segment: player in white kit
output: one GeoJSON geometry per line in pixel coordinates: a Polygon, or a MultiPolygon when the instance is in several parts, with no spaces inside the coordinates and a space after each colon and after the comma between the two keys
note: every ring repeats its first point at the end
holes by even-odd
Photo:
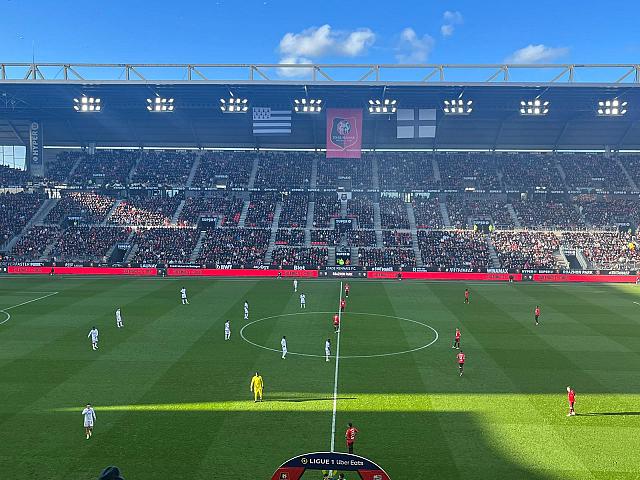
{"type": "Polygon", "coordinates": [[[282,359],[285,359],[286,355],[288,351],[287,348],[287,343],[286,338],[284,335],[281,340],[282,355],[282,359]]]}
{"type": "Polygon", "coordinates": [[[224,326],[225,340],[230,340],[231,331],[230,330],[230,322],[231,321],[227,320],[224,326]]]}
{"type": "Polygon", "coordinates": [[[91,405],[92,404],[87,404],[85,408],[82,412],[84,419],[84,425],[86,437],[87,441],[92,435],[92,431],[96,417],[95,412],[91,405]]]}
{"type": "Polygon", "coordinates": [[[92,347],[93,351],[98,349],[98,338],[99,334],[98,330],[94,325],[90,331],[87,338],[91,338],[92,347]]]}
{"type": "Polygon", "coordinates": [[[331,344],[330,339],[327,339],[325,343],[325,350],[326,362],[328,362],[330,361],[331,349],[331,344]]]}
{"type": "Polygon", "coordinates": [[[297,291],[298,285],[298,281],[299,280],[295,279],[293,280],[294,292],[295,294],[297,291]]]}
{"type": "Polygon", "coordinates": [[[247,301],[245,301],[244,304],[244,320],[248,320],[249,318],[249,305],[247,301]]]}
{"type": "Polygon", "coordinates": [[[184,287],[180,290],[182,303],[183,305],[188,304],[189,304],[187,297],[187,292],[185,287],[184,287]]]}
{"type": "Polygon", "coordinates": [[[121,312],[120,308],[118,308],[115,313],[117,328],[121,328],[123,327],[123,323],[122,319],[121,312]]]}
{"type": "Polygon", "coordinates": [[[300,307],[301,309],[305,309],[306,307],[306,297],[304,293],[301,293],[300,296],[300,307]]]}

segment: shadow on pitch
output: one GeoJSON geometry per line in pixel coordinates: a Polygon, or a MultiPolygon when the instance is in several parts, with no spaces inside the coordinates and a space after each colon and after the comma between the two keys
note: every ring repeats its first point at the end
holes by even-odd
{"type": "Polygon", "coordinates": [[[635,416],[640,415],[640,412],[590,412],[588,413],[576,413],[575,417],[576,416],[635,416]]]}
{"type": "MultiPolygon", "coordinates": [[[[333,402],[333,397],[327,397],[323,398],[295,398],[275,399],[271,399],[267,401],[271,403],[284,402],[294,403],[315,402],[322,401],[333,402]]],[[[357,399],[357,397],[337,397],[337,400],[353,400],[357,399]]]]}

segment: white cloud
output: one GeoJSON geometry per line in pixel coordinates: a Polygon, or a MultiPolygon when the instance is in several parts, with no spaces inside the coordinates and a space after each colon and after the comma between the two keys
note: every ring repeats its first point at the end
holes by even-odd
{"type": "MultiPolygon", "coordinates": [[[[295,78],[306,78],[311,77],[311,68],[282,67],[278,67],[277,71],[280,77],[295,78]]],[[[302,57],[284,57],[278,62],[281,64],[312,64],[312,60],[302,57]]]]}
{"type": "Polygon", "coordinates": [[[443,15],[443,23],[440,30],[443,37],[447,37],[453,35],[456,25],[461,25],[464,20],[462,14],[458,11],[450,11],[446,10],[443,15]]]}
{"type": "Polygon", "coordinates": [[[304,30],[299,33],[286,33],[281,40],[279,46],[279,51],[283,58],[295,59],[296,63],[302,58],[312,59],[330,55],[349,57],[354,57],[365,54],[368,48],[374,44],[376,38],[375,34],[371,29],[363,28],[351,31],[334,31],[328,23],[319,27],[312,27],[304,30]]]}
{"type": "Polygon", "coordinates": [[[441,34],[446,37],[452,35],[454,31],[454,26],[450,24],[443,24],[441,27],[441,34]]]}
{"type": "Polygon", "coordinates": [[[397,47],[396,59],[401,63],[422,63],[426,62],[434,46],[435,42],[431,35],[425,34],[420,38],[413,28],[407,27],[400,33],[400,40],[397,47]]]}
{"type": "Polygon", "coordinates": [[[504,60],[508,63],[526,64],[551,61],[568,54],[570,49],[566,47],[548,47],[543,44],[533,45],[531,44],[516,51],[504,60]]]}

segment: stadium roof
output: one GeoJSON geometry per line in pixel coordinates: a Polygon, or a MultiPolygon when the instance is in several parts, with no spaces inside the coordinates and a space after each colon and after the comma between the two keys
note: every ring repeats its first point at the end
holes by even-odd
{"type": "Polygon", "coordinates": [[[0,145],[26,144],[30,121],[42,121],[45,144],[51,146],[79,146],[94,143],[99,146],[323,148],[325,141],[325,115],[293,115],[292,136],[257,137],[253,136],[251,114],[228,115],[221,113],[219,99],[232,95],[248,99],[250,105],[290,109],[295,98],[322,98],[326,107],[363,108],[363,148],[396,149],[428,148],[493,149],[640,149],[640,66],[636,65],[339,65],[282,66],[278,65],[142,65],[0,64],[0,145]],[[436,139],[397,140],[395,115],[369,115],[366,111],[368,99],[395,98],[400,108],[438,108],[436,139]],[[597,102],[614,98],[628,102],[627,114],[610,119],[597,114],[597,102]],[[443,113],[443,101],[461,97],[473,101],[472,115],[450,116],[443,113]],[[103,112],[82,115],[73,109],[73,99],[84,95],[101,98],[103,112]],[[519,114],[520,102],[537,98],[549,102],[549,114],[542,116],[524,116],[519,114]],[[157,95],[175,99],[175,111],[162,114],[149,113],[146,108],[146,99],[157,95]],[[307,68],[309,79],[273,79],[266,71],[284,68],[307,68]],[[529,81],[516,81],[518,68],[528,72],[529,81]],[[214,79],[205,73],[217,69],[223,72],[222,78],[214,79]],[[343,72],[365,72],[352,78],[343,72]],[[397,70],[403,72],[402,79],[393,80],[397,70]],[[468,71],[465,76],[456,76],[457,71],[468,71]],[[241,80],[237,72],[248,75],[241,80]]]}

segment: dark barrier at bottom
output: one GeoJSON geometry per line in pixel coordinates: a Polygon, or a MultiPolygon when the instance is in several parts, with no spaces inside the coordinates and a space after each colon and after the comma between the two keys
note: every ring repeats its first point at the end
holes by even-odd
{"type": "MultiPolygon", "coordinates": [[[[300,455],[293,458],[284,463],[274,474],[271,478],[273,480],[300,480],[306,471],[323,472],[331,472],[333,478],[338,478],[338,472],[342,473],[347,472],[356,472],[361,480],[390,480],[389,475],[380,467],[370,460],[353,454],[326,452],[317,452],[300,455]]],[[[349,475],[348,479],[355,478],[349,475]]],[[[313,476],[314,479],[319,477],[313,476]]]]}

